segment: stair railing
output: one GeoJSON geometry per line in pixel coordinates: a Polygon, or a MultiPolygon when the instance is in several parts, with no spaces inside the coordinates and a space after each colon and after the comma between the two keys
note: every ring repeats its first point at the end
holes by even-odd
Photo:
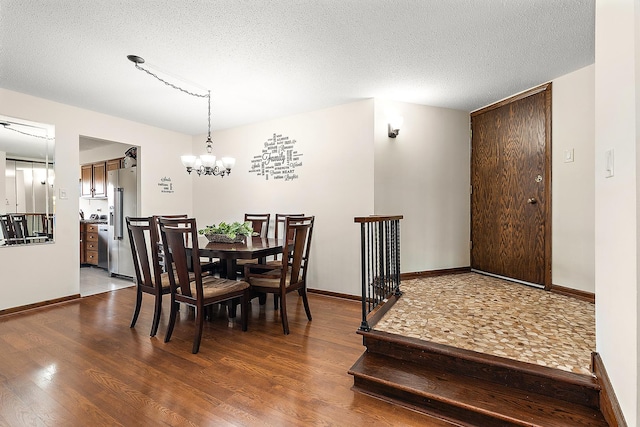
{"type": "Polygon", "coordinates": [[[355,217],[353,222],[361,224],[361,262],[362,294],[362,320],[360,330],[367,331],[371,329],[369,322],[369,315],[377,308],[384,304],[392,296],[398,297],[402,294],[400,290],[400,221],[404,216],[368,216],[368,217],[355,217]]]}

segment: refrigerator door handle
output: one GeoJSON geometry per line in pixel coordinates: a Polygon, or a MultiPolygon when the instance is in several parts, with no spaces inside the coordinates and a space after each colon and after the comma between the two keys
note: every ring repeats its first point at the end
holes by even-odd
{"type": "Polygon", "coordinates": [[[123,196],[124,190],[121,186],[114,189],[115,194],[114,207],[114,240],[123,240],[123,196]]]}

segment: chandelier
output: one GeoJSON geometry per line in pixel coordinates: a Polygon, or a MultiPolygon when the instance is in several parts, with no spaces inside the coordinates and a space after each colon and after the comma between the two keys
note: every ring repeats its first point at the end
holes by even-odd
{"type": "Polygon", "coordinates": [[[211,95],[210,90],[205,94],[194,93],[168,82],[152,72],[140,66],[146,61],[139,56],[133,55],[128,55],[127,58],[134,63],[136,68],[148,74],[169,86],[182,92],[195,97],[206,98],[208,103],[208,131],[207,138],[205,142],[206,148],[206,153],[197,157],[193,155],[185,155],[181,156],[181,161],[189,174],[195,170],[198,175],[211,175],[224,177],[230,173],[235,164],[235,158],[230,157],[226,157],[216,160],[216,156],[212,155],[212,150],[213,142],[211,138],[211,95]]]}

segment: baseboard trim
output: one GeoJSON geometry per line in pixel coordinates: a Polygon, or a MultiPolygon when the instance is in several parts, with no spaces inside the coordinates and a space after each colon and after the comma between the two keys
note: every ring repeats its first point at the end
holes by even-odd
{"type": "Polygon", "coordinates": [[[37,309],[47,307],[53,305],[67,302],[75,300],[81,298],[80,294],[76,294],[64,297],[55,299],[42,301],[40,302],[12,308],[0,310],[0,317],[12,315],[21,313],[25,311],[37,309]]]}
{"type": "Polygon", "coordinates": [[[554,293],[572,297],[595,304],[595,294],[590,292],[574,289],[552,284],[550,291],[554,293]]]}
{"type": "Polygon", "coordinates": [[[308,288],[306,292],[310,293],[338,298],[360,301],[362,300],[361,296],[355,295],[346,294],[335,292],[317,289],[312,289],[308,288]]]}
{"type": "MultiPolygon", "coordinates": [[[[399,296],[391,295],[385,302],[379,305],[370,313],[367,321],[370,327],[373,327],[387,312],[397,301],[400,297],[399,296]]],[[[345,294],[322,290],[312,289],[307,289],[307,292],[320,295],[357,301],[361,302],[362,298],[360,296],[345,294]]]]}
{"type": "Polygon", "coordinates": [[[431,277],[445,275],[454,274],[467,273],[471,271],[471,267],[460,267],[456,268],[444,269],[423,271],[415,272],[401,273],[400,278],[402,280],[407,280],[426,277],[431,277]]]}
{"type": "Polygon", "coordinates": [[[598,383],[601,387],[599,404],[600,410],[608,424],[613,427],[628,427],[613,388],[600,355],[596,352],[592,352],[592,370],[598,383]]]}

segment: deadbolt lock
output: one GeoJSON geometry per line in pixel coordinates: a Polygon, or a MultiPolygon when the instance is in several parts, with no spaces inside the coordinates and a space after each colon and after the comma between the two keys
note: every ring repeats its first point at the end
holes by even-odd
{"type": "Polygon", "coordinates": [[[542,181],[543,179],[544,178],[540,175],[537,175],[537,177],[535,179],[536,182],[538,183],[542,181]]]}

